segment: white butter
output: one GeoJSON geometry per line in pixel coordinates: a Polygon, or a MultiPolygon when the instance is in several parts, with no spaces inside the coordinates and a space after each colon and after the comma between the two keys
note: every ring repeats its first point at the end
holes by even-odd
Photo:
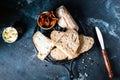
{"type": "Polygon", "coordinates": [[[8,43],[12,43],[16,41],[18,37],[18,33],[16,29],[12,27],[8,27],[6,28],[5,28],[2,34],[3,40],[8,43]]]}

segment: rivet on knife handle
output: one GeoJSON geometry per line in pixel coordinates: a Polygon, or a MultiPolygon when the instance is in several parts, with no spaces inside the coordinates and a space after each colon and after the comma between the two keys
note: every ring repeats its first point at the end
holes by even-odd
{"type": "Polygon", "coordinates": [[[113,79],[111,78],[113,78],[113,74],[112,70],[109,59],[108,58],[105,48],[102,34],[98,27],[95,27],[95,28],[99,42],[102,49],[102,53],[106,67],[108,72],[109,78],[113,79]]]}
{"type": "Polygon", "coordinates": [[[108,73],[110,79],[111,78],[112,79],[113,78],[113,74],[112,69],[110,63],[110,62],[107,55],[106,50],[102,50],[102,53],[105,63],[108,73]]]}

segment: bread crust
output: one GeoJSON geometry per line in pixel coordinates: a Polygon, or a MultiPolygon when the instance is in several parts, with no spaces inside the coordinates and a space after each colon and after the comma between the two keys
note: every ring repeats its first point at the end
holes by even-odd
{"type": "Polygon", "coordinates": [[[37,31],[33,36],[33,42],[37,50],[37,54],[36,55],[40,60],[44,60],[50,52],[53,47],[54,47],[54,43],[48,38],[45,36],[39,31],[37,31]]]}

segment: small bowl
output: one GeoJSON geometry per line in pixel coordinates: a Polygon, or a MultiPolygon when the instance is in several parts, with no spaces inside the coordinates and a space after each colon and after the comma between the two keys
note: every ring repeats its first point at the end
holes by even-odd
{"type": "Polygon", "coordinates": [[[39,27],[40,27],[44,30],[49,30],[54,27],[58,19],[57,19],[53,13],[53,11],[44,11],[46,12],[42,12],[42,13],[38,15],[37,23],[39,27]]]}
{"type": "Polygon", "coordinates": [[[16,41],[18,38],[18,34],[17,30],[13,27],[8,27],[4,29],[2,35],[3,40],[8,43],[12,43],[16,41]]]}

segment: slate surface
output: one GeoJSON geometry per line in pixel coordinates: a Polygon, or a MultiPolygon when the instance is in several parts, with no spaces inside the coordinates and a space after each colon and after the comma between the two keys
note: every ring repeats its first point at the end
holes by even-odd
{"type": "Polygon", "coordinates": [[[92,49],[85,54],[81,55],[78,60],[73,63],[74,64],[73,68],[74,72],[73,72],[76,78],[73,80],[109,80],[107,73],[101,53],[100,45],[99,45],[95,32],[94,27],[97,26],[101,29],[104,38],[105,44],[108,54],[114,73],[115,76],[113,80],[120,80],[120,27],[120,1],[118,0],[74,0],[76,1],[68,0],[2,0],[0,3],[0,56],[0,80],[69,80],[69,78],[68,71],[62,66],[58,65],[54,65],[50,63],[41,61],[36,58],[35,56],[35,52],[36,52],[32,42],[32,37],[34,29],[36,25],[37,20],[37,16],[40,12],[50,10],[54,10],[61,5],[65,5],[66,7],[70,12],[78,24],[80,19],[86,30],[86,35],[94,37],[95,41],[95,43],[92,49]],[[3,41],[1,35],[3,28],[12,25],[12,24],[17,21],[22,21],[25,25],[23,26],[27,29],[26,30],[22,36],[16,42],[12,44],[8,44],[3,41]]]}

